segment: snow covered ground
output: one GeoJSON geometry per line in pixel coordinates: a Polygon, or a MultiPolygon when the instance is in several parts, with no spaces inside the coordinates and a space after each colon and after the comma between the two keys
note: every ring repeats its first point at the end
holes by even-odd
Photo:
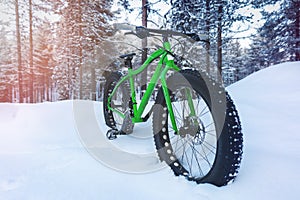
{"type": "Polygon", "coordinates": [[[0,200],[88,199],[136,199],[151,200],[156,199],[221,200],[226,199],[231,200],[276,199],[298,199],[300,195],[300,175],[299,171],[300,163],[300,86],[300,63],[295,62],[277,65],[260,71],[229,87],[228,89],[238,109],[241,119],[244,136],[244,154],[239,175],[234,183],[220,188],[207,184],[198,185],[181,177],[175,177],[169,168],[158,162],[151,136],[151,124],[138,125],[136,131],[145,134],[121,137],[114,141],[107,141],[102,133],[106,132],[101,111],[102,104],[98,102],[78,101],[69,101],[31,105],[27,104],[0,104],[0,200]]]}

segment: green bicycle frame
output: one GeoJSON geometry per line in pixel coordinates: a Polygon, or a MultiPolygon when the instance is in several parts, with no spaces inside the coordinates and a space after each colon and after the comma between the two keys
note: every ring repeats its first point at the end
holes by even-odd
{"type": "MultiPolygon", "coordinates": [[[[172,125],[174,131],[178,132],[178,129],[176,123],[172,106],[169,92],[166,80],[167,71],[172,70],[179,71],[180,69],[174,62],[173,58],[170,53],[171,49],[169,42],[164,42],[163,48],[158,49],[149,56],[143,64],[142,66],[135,70],[128,68],[128,74],[121,79],[116,85],[116,86],[108,98],[108,109],[115,112],[123,118],[125,118],[125,114],[115,109],[110,106],[111,99],[112,97],[123,82],[129,80],[130,86],[131,96],[132,100],[133,114],[132,122],[135,123],[144,122],[142,116],[148,103],[150,98],[153,93],[154,89],[160,79],[166,103],[172,125]],[[151,79],[145,92],[139,104],[139,106],[137,105],[135,87],[134,81],[134,77],[144,71],[153,61],[160,57],[160,59],[158,64],[151,79]]],[[[195,112],[192,100],[191,94],[188,94],[188,103],[190,107],[192,115],[195,115],[195,112]]]]}

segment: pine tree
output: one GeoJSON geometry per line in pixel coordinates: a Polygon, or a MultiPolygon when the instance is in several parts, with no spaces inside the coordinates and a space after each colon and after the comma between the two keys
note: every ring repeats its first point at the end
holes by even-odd
{"type": "Polygon", "coordinates": [[[209,61],[209,55],[213,57],[213,59],[217,61],[217,67],[220,73],[221,72],[223,59],[222,56],[223,52],[222,51],[223,46],[227,39],[232,24],[237,21],[241,21],[249,19],[250,17],[239,14],[238,10],[249,5],[249,1],[239,0],[195,0],[191,1],[183,0],[173,0],[171,2],[172,8],[169,13],[169,22],[172,28],[183,32],[204,33],[208,35],[209,39],[208,43],[206,45],[206,49],[208,53],[206,57],[207,72],[214,71],[209,61]]]}
{"type": "MultiPolygon", "coordinates": [[[[38,0],[32,0],[28,1],[22,0],[5,0],[1,2],[1,6],[6,6],[4,12],[7,17],[6,22],[8,29],[7,34],[15,37],[9,37],[9,45],[5,46],[11,52],[9,57],[8,57],[11,61],[11,68],[18,68],[18,71],[14,75],[17,82],[12,85],[11,86],[14,92],[13,96],[15,99],[18,95],[16,102],[35,102],[35,98],[33,95],[33,86],[37,83],[34,83],[35,79],[35,69],[33,53],[34,49],[34,35],[38,24],[42,22],[38,15],[35,15],[34,11],[40,11],[36,5],[42,1],[38,0]],[[19,84],[17,89],[14,84],[19,84]],[[15,30],[12,30],[12,26],[15,26],[15,30]],[[14,49],[10,49],[7,47],[14,47],[14,49]]],[[[14,70],[9,70],[12,72],[14,70]]]]}
{"type": "Polygon", "coordinates": [[[8,39],[7,34],[8,32],[6,24],[2,21],[0,19],[0,45],[1,43],[0,50],[0,98],[0,102],[10,102],[14,101],[14,96],[13,91],[17,88],[16,81],[18,79],[17,74],[18,73],[17,68],[15,63],[16,63],[15,51],[12,47],[12,42],[8,39]]]}
{"type": "Polygon", "coordinates": [[[15,2],[15,7],[16,25],[16,32],[17,48],[18,66],[18,74],[19,92],[19,102],[22,103],[23,103],[24,96],[23,89],[23,80],[22,63],[22,59],[21,42],[20,24],[19,5],[19,1],[17,0],[15,2]]]}
{"type": "Polygon", "coordinates": [[[242,79],[248,75],[254,72],[253,67],[254,66],[248,65],[246,64],[249,63],[249,57],[248,50],[244,48],[242,48],[240,42],[237,40],[229,40],[231,41],[227,42],[223,49],[224,49],[223,53],[224,57],[223,68],[223,77],[224,83],[226,86],[231,84],[242,79]]]}
{"type": "Polygon", "coordinates": [[[35,72],[34,74],[35,78],[35,82],[36,92],[35,93],[38,99],[42,101],[52,101],[52,97],[51,93],[53,90],[52,77],[55,64],[53,57],[54,51],[53,53],[54,48],[53,43],[54,43],[53,30],[52,32],[53,27],[52,27],[50,22],[46,20],[42,25],[38,28],[37,35],[35,35],[35,40],[34,42],[35,46],[33,54],[34,60],[33,60],[35,68],[35,72]]]}
{"type": "Polygon", "coordinates": [[[267,45],[266,39],[259,36],[259,34],[252,36],[252,41],[251,43],[248,51],[249,59],[247,63],[247,65],[251,66],[253,67],[253,71],[257,71],[259,70],[267,67],[270,66],[269,49],[270,48],[269,45],[267,45]]]}
{"type": "Polygon", "coordinates": [[[285,0],[278,1],[272,0],[262,1],[255,2],[254,7],[262,9],[262,14],[265,21],[263,26],[258,29],[258,35],[262,38],[260,45],[264,47],[261,55],[265,57],[268,65],[279,63],[285,61],[299,61],[300,59],[300,1],[296,0],[289,1],[285,0]],[[278,7],[278,9],[271,11],[266,11],[266,5],[273,6],[274,8],[278,7]]]}
{"type": "MultiPolygon", "coordinates": [[[[56,67],[57,74],[54,76],[55,80],[58,84],[59,89],[58,90],[62,99],[78,98],[83,97],[83,91],[84,87],[83,78],[84,67],[85,63],[88,63],[88,59],[93,55],[97,46],[101,44],[102,38],[112,33],[111,29],[108,24],[109,20],[112,19],[113,14],[110,10],[112,1],[73,0],[64,1],[62,0],[58,2],[52,2],[53,7],[61,17],[57,29],[57,39],[58,43],[56,47],[57,54],[55,58],[58,64],[56,67]]],[[[95,80],[90,80],[92,89],[91,93],[95,93],[95,80]]],[[[89,70],[89,73],[93,73],[94,78],[94,70],[89,70]]]]}

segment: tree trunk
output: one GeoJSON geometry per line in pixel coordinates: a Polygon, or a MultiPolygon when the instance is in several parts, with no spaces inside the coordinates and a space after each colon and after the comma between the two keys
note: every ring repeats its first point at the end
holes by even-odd
{"type": "Polygon", "coordinates": [[[300,6],[300,2],[298,1],[296,1],[296,8],[298,8],[296,12],[298,13],[296,13],[295,30],[295,37],[297,41],[296,42],[296,53],[295,57],[296,56],[295,60],[298,61],[300,61],[300,9],[299,11],[300,6]]]}
{"type": "MultiPolygon", "coordinates": [[[[142,26],[147,27],[147,8],[148,0],[142,0],[142,26]]],[[[141,96],[143,93],[143,91],[145,91],[147,87],[147,67],[141,75],[141,96]]],[[[144,63],[147,58],[147,38],[144,38],[142,41],[142,50],[143,48],[142,57],[142,63],[144,63]]]]}
{"type": "Polygon", "coordinates": [[[217,34],[217,64],[218,76],[218,80],[221,81],[222,79],[222,23],[223,7],[222,2],[220,2],[218,10],[218,17],[217,34]]]}
{"type": "Polygon", "coordinates": [[[79,22],[79,71],[80,69],[79,75],[80,81],[79,81],[80,86],[79,91],[80,89],[79,94],[80,92],[79,97],[81,100],[83,97],[83,71],[82,66],[83,68],[82,61],[83,61],[82,56],[83,56],[82,49],[82,36],[83,38],[82,31],[82,15],[81,4],[81,0],[79,0],[78,5],[79,3],[79,8],[78,6],[79,12],[78,18],[79,22]]]}
{"type": "Polygon", "coordinates": [[[33,33],[32,28],[33,24],[32,13],[32,0],[29,0],[29,33],[30,53],[29,57],[30,63],[29,62],[30,66],[30,90],[29,88],[30,94],[30,103],[34,103],[35,102],[33,93],[34,91],[34,79],[33,62],[33,33]]]}
{"type": "Polygon", "coordinates": [[[18,66],[18,73],[19,91],[19,102],[22,103],[23,103],[23,97],[24,99],[23,90],[23,81],[22,74],[23,76],[22,67],[22,61],[21,44],[20,28],[19,17],[19,4],[18,0],[15,0],[15,5],[16,23],[16,30],[17,48],[18,66]]]}
{"type": "Polygon", "coordinates": [[[208,42],[206,44],[206,67],[207,73],[210,73],[210,48],[211,48],[210,44],[210,40],[209,36],[210,32],[210,0],[206,0],[206,20],[205,25],[206,33],[208,37],[208,42]]]}
{"type": "Polygon", "coordinates": [[[94,64],[91,68],[91,83],[92,99],[94,101],[96,101],[96,74],[94,64]]]}

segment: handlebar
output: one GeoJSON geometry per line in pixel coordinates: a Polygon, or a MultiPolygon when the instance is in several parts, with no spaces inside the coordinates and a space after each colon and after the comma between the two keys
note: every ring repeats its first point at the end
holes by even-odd
{"type": "Polygon", "coordinates": [[[173,36],[179,36],[194,40],[195,41],[201,41],[208,42],[208,36],[204,34],[199,35],[195,33],[183,33],[171,30],[152,29],[141,26],[136,26],[124,23],[116,23],[113,25],[116,30],[127,30],[131,31],[138,37],[142,39],[147,37],[151,36],[151,33],[157,34],[161,34],[161,35],[166,37],[173,36]]]}

